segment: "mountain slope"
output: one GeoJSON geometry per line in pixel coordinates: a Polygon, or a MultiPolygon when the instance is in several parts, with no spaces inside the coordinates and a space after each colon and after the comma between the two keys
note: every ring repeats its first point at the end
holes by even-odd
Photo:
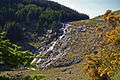
{"type": "Polygon", "coordinates": [[[55,2],[50,1],[46,0],[10,0],[1,0],[0,3],[0,31],[6,31],[7,33],[7,38],[11,40],[13,42],[15,42],[22,46],[23,46],[23,48],[31,50],[34,49],[32,46],[36,47],[34,48],[40,47],[48,44],[53,40],[63,33],[59,30],[62,26],[61,22],[62,23],[64,23],[66,22],[80,20],[84,19],[88,19],[90,17],[85,14],[78,13],[77,11],[70,9],[66,7],[55,2]],[[36,46],[39,42],[41,46],[36,46]],[[28,42],[30,43],[32,44],[28,44],[28,42]]]}

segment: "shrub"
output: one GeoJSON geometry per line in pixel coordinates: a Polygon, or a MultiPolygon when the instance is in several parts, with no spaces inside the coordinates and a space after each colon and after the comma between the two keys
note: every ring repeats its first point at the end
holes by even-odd
{"type": "Polygon", "coordinates": [[[0,80],[10,80],[10,78],[4,76],[0,76],[0,80]]]}
{"type": "Polygon", "coordinates": [[[3,32],[4,33],[0,33],[0,61],[1,59],[0,63],[8,65],[12,65],[16,66],[21,65],[26,65],[24,66],[30,65],[30,63],[33,58],[32,52],[31,54],[29,51],[22,51],[22,49],[18,46],[17,45],[12,43],[9,41],[5,39],[5,33],[3,32]]]}
{"type": "Polygon", "coordinates": [[[25,77],[21,80],[49,80],[45,77],[47,76],[42,75],[38,75],[30,76],[29,75],[25,77]]]}
{"type": "Polygon", "coordinates": [[[106,35],[107,43],[118,44],[120,40],[120,27],[117,27],[111,31],[107,32],[106,35]]]}
{"type": "Polygon", "coordinates": [[[120,15],[119,14],[115,15],[116,14],[112,13],[112,10],[107,10],[105,14],[103,16],[104,21],[109,23],[112,27],[114,27],[118,24],[116,23],[120,23],[120,15]]]}
{"type": "Polygon", "coordinates": [[[84,70],[86,71],[93,80],[109,80],[109,79],[115,72],[115,71],[119,69],[120,63],[120,53],[119,49],[117,50],[111,51],[107,49],[103,49],[99,54],[93,55],[87,55],[86,58],[84,70]]]}

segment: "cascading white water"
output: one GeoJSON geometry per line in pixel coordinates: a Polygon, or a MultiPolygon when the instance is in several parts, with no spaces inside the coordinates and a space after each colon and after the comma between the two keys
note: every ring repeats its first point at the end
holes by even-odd
{"type": "Polygon", "coordinates": [[[46,53],[53,50],[55,45],[56,45],[57,41],[54,41],[52,45],[52,46],[49,47],[49,49],[47,49],[46,53]]]}
{"type": "Polygon", "coordinates": [[[64,37],[66,33],[68,28],[70,25],[68,24],[64,24],[66,25],[62,24],[64,25],[62,29],[63,31],[63,35],[60,36],[59,39],[60,40],[64,37]]]}
{"type": "MultiPolygon", "coordinates": [[[[40,54],[47,54],[48,52],[53,50],[58,41],[62,39],[62,37],[63,39],[65,35],[66,35],[68,27],[71,25],[67,24],[63,24],[63,27],[61,29],[63,32],[64,33],[60,36],[59,37],[56,41],[51,42],[52,44],[46,51],[42,51],[38,53],[40,54]]],[[[47,65],[46,66],[50,65],[52,63],[49,63],[50,61],[53,60],[57,59],[63,54],[59,54],[54,58],[52,58],[48,60],[47,59],[35,58],[33,60],[31,63],[31,64],[36,63],[41,63],[42,62],[48,63],[47,65]],[[45,62],[45,61],[46,61],[47,62],[45,62]]],[[[39,55],[38,54],[38,56],[39,56],[39,55]]],[[[44,64],[43,63],[43,65],[44,65],[44,64]]]]}

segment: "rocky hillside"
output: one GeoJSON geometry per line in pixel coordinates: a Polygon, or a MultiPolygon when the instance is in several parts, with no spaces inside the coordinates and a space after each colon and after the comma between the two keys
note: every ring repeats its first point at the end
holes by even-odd
{"type": "MultiPolygon", "coordinates": [[[[56,54],[55,55],[60,53],[64,55],[65,56],[60,56],[60,59],[56,60],[58,61],[53,61],[53,65],[56,66],[64,66],[77,63],[81,62],[82,60],[85,56],[85,55],[92,54],[92,53],[95,54],[99,53],[101,50],[101,49],[105,48],[109,48],[113,47],[109,44],[107,46],[107,42],[105,40],[106,33],[112,30],[113,29],[111,25],[114,25],[110,23],[105,21],[104,20],[101,15],[101,17],[92,19],[79,21],[71,22],[70,21],[69,26],[65,35],[62,39],[63,40],[59,40],[56,44],[53,50],[52,54],[56,54]]],[[[117,11],[112,14],[115,16],[119,15],[119,11],[117,11]]],[[[116,25],[117,26],[119,27],[119,22],[117,22],[116,25]]]]}
{"type": "MultiPolygon", "coordinates": [[[[76,69],[75,68],[71,69],[70,69],[71,72],[75,70],[79,67],[77,66],[79,65],[83,66],[83,64],[86,58],[86,54],[88,57],[89,55],[91,60],[94,57],[97,57],[99,61],[104,61],[100,63],[98,64],[100,65],[107,65],[103,67],[100,66],[103,70],[109,67],[112,60],[113,59],[117,57],[113,56],[112,58],[106,57],[107,55],[112,53],[118,55],[119,53],[119,28],[120,24],[119,15],[119,11],[115,11],[117,12],[110,13],[112,15],[112,19],[111,16],[106,16],[106,14],[99,17],[97,17],[93,19],[78,21],[68,23],[70,24],[65,24],[66,27],[68,27],[64,36],[62,39],[58,39],[55,43],[54,48],[52,48],[49,52],[49,50],[46,52],[43,51],[42,53],[48,56],[41,59],[39,57],[35,60],[32,62],[37,63],[37,67],[41,67],[45,68],[52,67],[69,67],[70,65],[75,66],[77,65],[76,69]],[[108,20],[106,21],[103,16],[107,17],[108,20]],[[118,20],[117,18],[118,16],[118,20]],[[115,41],[115,45],[114,43],[115,41]],[[111,33],[112,32],[114,33],[111,33]],[[111,34],[108,34],[109,33],[111,34]],[[114,52],[116,53],[113,53],[114,52]],[[105,64],[104,62],[105,61],[105,64]]],[[[105,77],[101,76],[100,79],[107,80],[108,77],[104,76],[105,77]]],[[[82,77],[78,76],[82,79],[80,80],[87,80],[87,77],[81,78],[85,75],[80,76],[82,77]]],[[[120,67],[118,66],[111,64],[113,70],[115,66],[116,66],[116,69],[120,67]]],[[[90,65],[90,69],[91,69],[92,64],[95,65],[94,62],[92,63],[88,63],[86,64],[90,65]]],[[[77,74],[77,73],[81,75],[80,73],[76,71],[77,72],[73,72],[73,74],[77,74]]],[[[100,74],[108,74],[109,72],[108,70],[108,73],[102,73],[102,71],[101,70],[100,74]]],[[[64,79],[62,75],[61,78],[61,79],[66,80],[69,80],[69,77],[68,79],[64,79]]],[[[117,78],[115,77],[111,77],[110,75],[111,79],[117,78]]],[[[66,72],[69,71],[69,68],[67,71],[64,72],[66,72]]],[[[118,73],[117,80],[119,75],[118,73]]],[[[96,62],[97,60],[96,58],[95,58],[96,62]]],[[[96,63],[96,67],[97,65],[98,63],[96,63]]],[[[50,44],[54,44],[54,41],[53,43],[50,44]]],[[[63,73],[60,71],[61,74],[63,73]]],[[[70,75],[72,74],[67,73],[70,75]]],[[[55,74],[57,74],[56,71],[55,74]]],[[[89,73],[92,74],[92,72],[89,73]]],[[[75,79],[77,80],[76,77],[75,79]]],[[[109,10],[107,11],[109,12],[109,10]]],[[[56,68],[55,70],[57,70],[56,68]]],[[[94,71],[93,72],[94,74],[94,71]]]]}
{"type": "MultiPolygon", "coordinates": [[[[102,46],[103,48],[102,43],[104,42],[103,40],[103,36],[102,38],[103,33],[104,33],[109,30],[109,28],[104,26],[107,26],[107,22],[106,24],[103,20],[93,19],[89,20],[77,21],[69,23],[69,28],[68,26],[67,32],[64,37],[60,40],[57,41],[56,45],[55,45],[53,50],[49,51],[47,54],[51,55],[47,58],[49,59],[50,58],[57,58],[58,55],[60,55],[59,58],[49,62],[52,64],[49,65],[56,67],[64,66],[68,66],[72,64],[75,64],[81,62],[85,55],[85,54],[96,53],[101,49],[102,46]]],[[[46,65],[50,63],[48,62],[47,64],[46,62],[46,65]]]]}

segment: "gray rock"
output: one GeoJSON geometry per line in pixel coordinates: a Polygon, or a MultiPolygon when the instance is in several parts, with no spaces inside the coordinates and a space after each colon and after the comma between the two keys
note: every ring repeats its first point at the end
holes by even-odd
{"type": "Polygon", "coordinates": [[[81,25],[78,29],[77,27],[77,32],[85,32],[87,29],[85,25],[82,26],[81,25]]]}

